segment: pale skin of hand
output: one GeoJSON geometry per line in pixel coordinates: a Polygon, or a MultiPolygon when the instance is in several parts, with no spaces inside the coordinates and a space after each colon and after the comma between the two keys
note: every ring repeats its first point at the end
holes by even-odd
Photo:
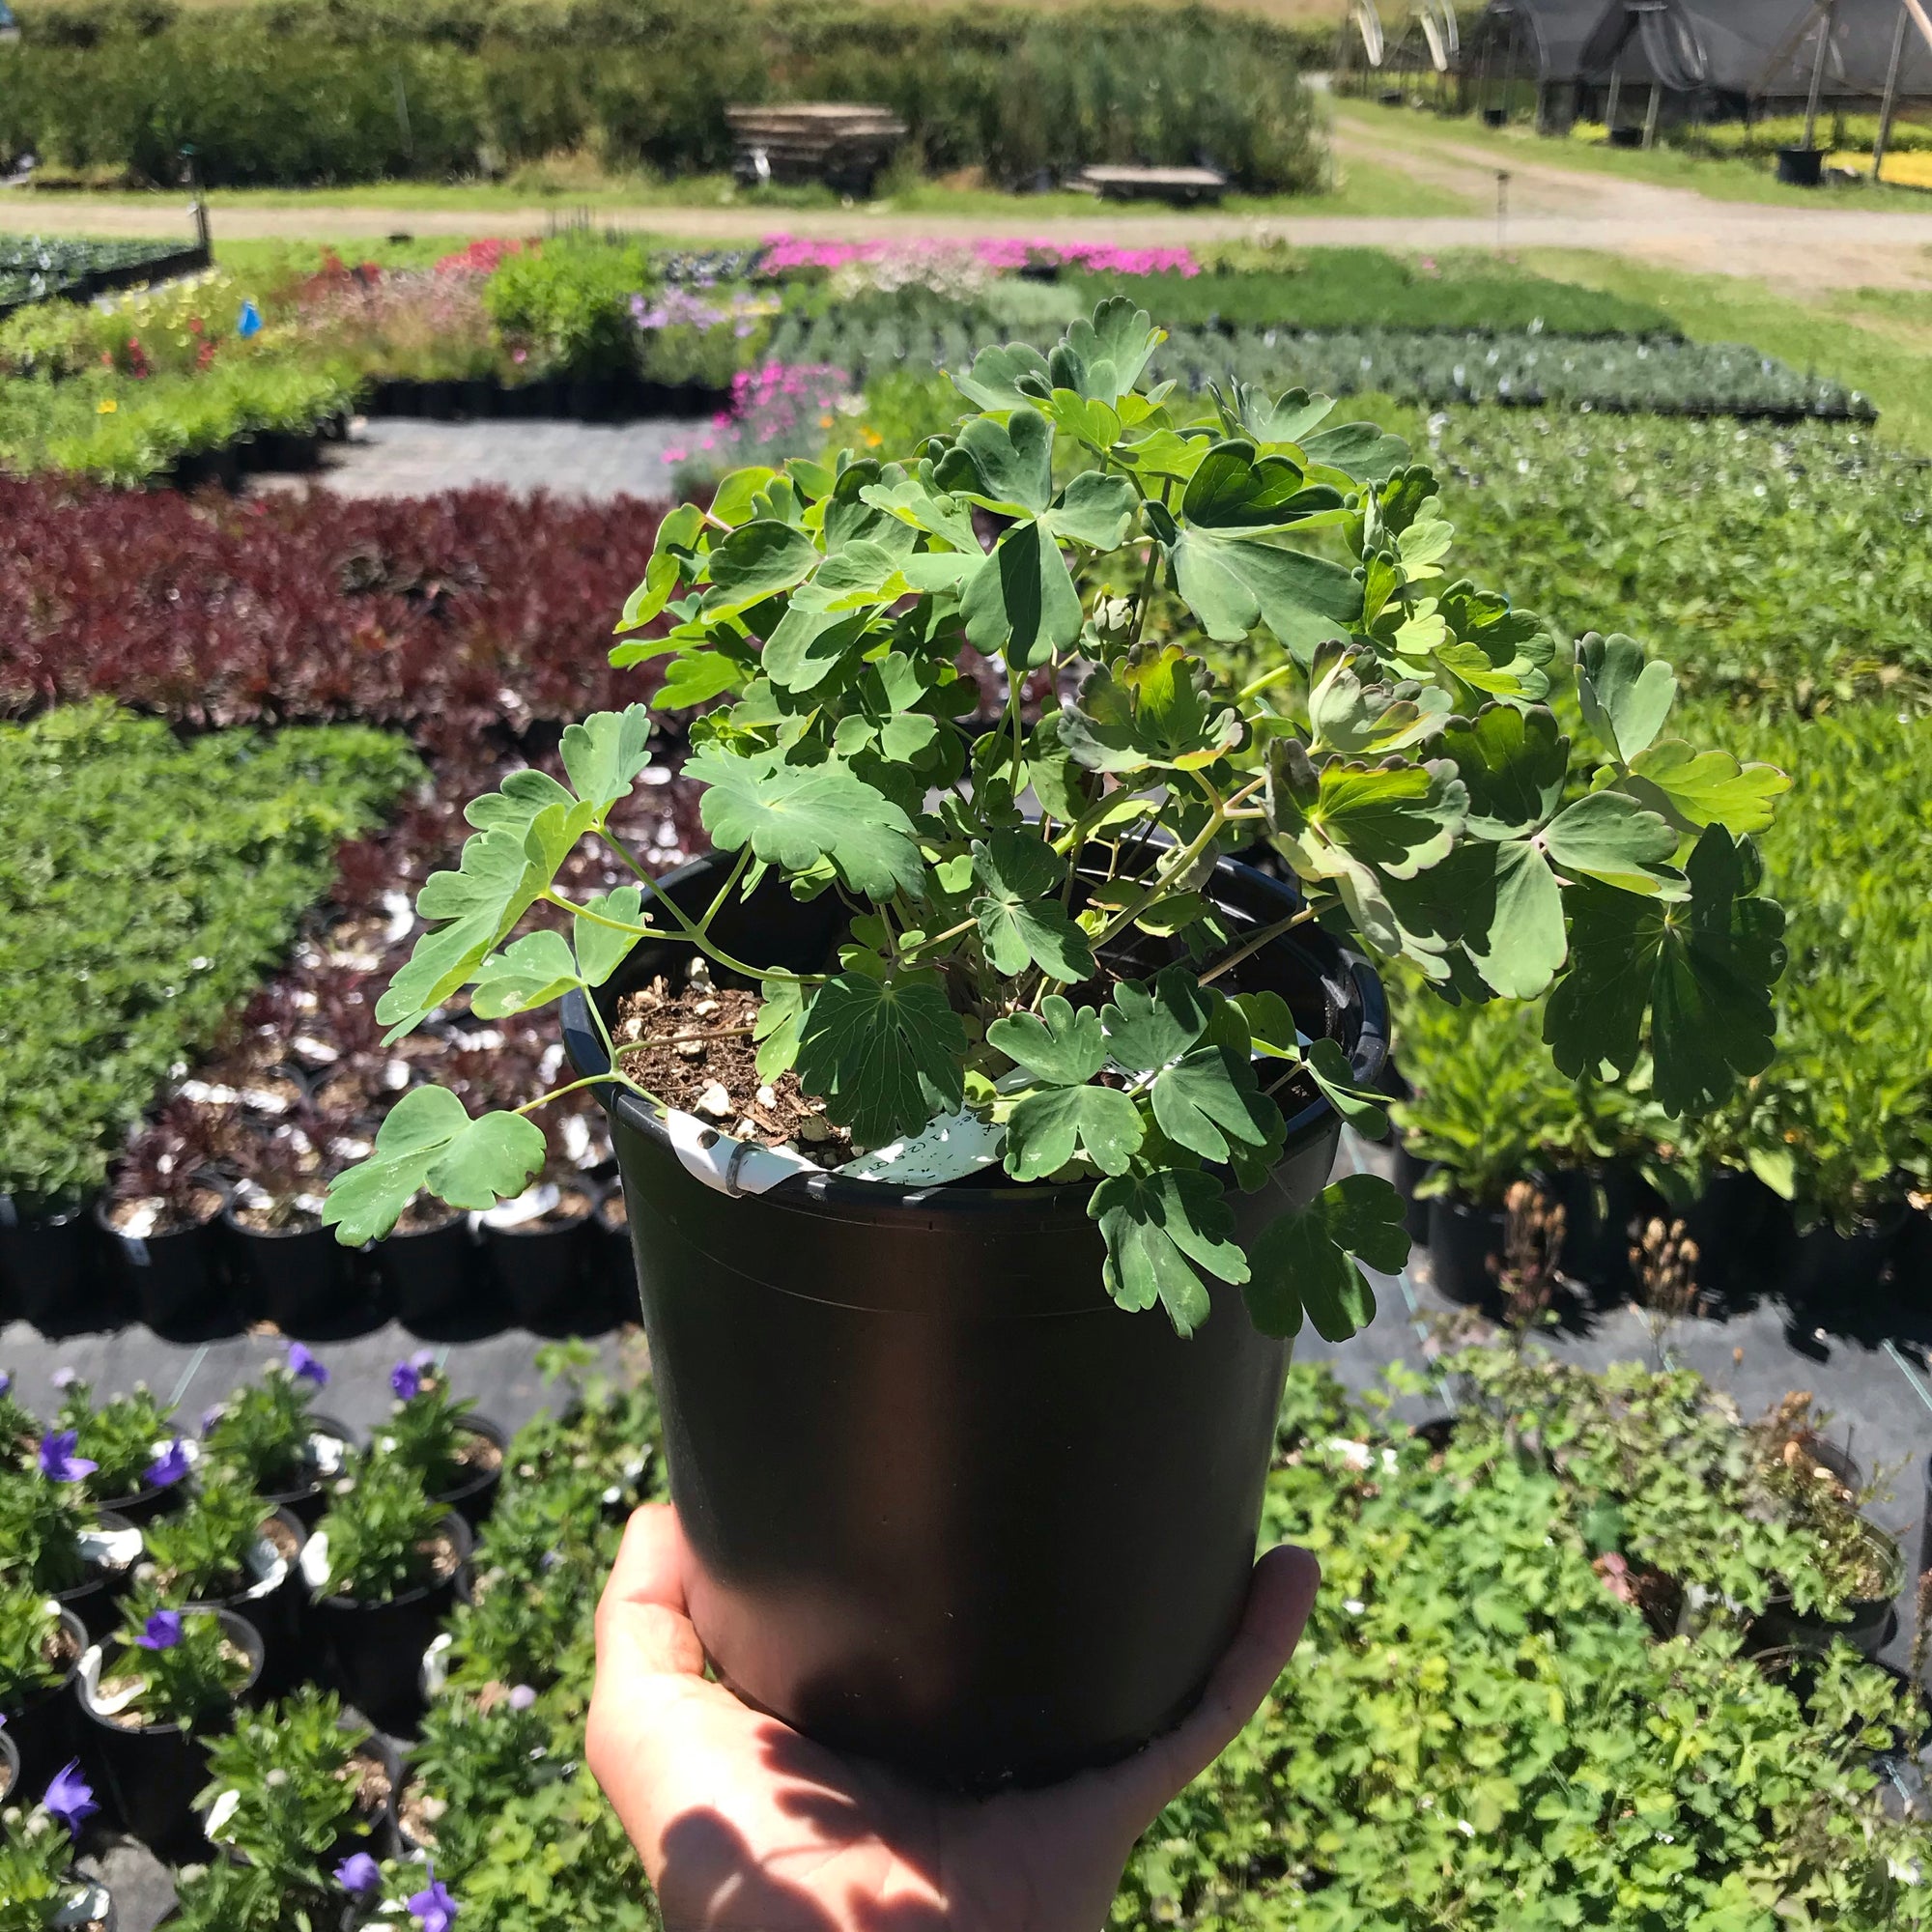
{"type": "Polygon", "coordinates": [[[1307,1551],[1284,1546],[1256,1564],[1243,1622],[1192,1716],[1126,1762],[1046,1788],[972,1801],[934,1794],[871,1764],[827,1751],[703,1676],[704,1651],[687,1613],[685,1580],[693,1561],[672,1509],[654,1505],[635,1514],[597,1614],[597,1674],[588,1723],[587,1759],[655,1885],[668,1932],[1100,1932],[1132,1844],[1164,1805],[1219,1755],[1268,1693],[1298,1641],[1319,1583],[1319,1566],[1307,1551]]]}

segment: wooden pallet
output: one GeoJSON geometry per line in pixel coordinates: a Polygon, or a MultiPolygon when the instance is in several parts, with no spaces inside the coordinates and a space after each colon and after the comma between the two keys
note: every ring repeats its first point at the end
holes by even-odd
{"type": "Polygon", "coordinates": [[[1124,165],[1090,165],[1069,180],[1068,187],[1094,193],[1104,199],[1128,200],[1157,199],[1185,206],[1218,202],[1229,185],[1228,178],[1216,169],[1202,167],[1151,167],[1124,165]]]}
{"type": "Polygon", "coordinates": [[[821,182],[844,191],[867,194],[907,132],[906,124],[887,108],[854,103],[795,103],[779,106],[732,106],[725,111],[735,141],[734,175],[747,185],[769,181],[789,184],[821,182]]]}

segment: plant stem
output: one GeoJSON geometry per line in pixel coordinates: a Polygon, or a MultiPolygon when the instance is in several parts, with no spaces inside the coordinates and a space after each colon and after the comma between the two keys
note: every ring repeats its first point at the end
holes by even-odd
{"type": "Polygon", "coordinates": [[[1292,659],[1261,676],[1243,688],[1237,695],[1236,704],[1243,704],[1272,686],[1295,674],[1301,668],[1292,659]]]}
{"type": "Polygon", "coordinates": [[[589,1087],[612,1084],[619,1084],[640,1094],[644,1092],[635,1081],[618,1071],[613,1058],[611,1070],[605,1073],[586,1076],[563,1087],[553,1090],[509,1111],[519,1116],[527,1114],[556,1099],[589,1087]]]}
{"type": "Polygon", "coordinates": [[[711,923],[747,867],[752,856],[752,848],[749,842],[740,849],[738,856],[718,894],[698,923],[697,930],[707,933],[711,923]]]}
{"type": "Polygon", "coordinates": [[[1206,985],[1241,963],[1273,940],[1292,929],[1313,919],[1313,908],[1303,907],[1293,914],[1261,928],[1208,970],[1198,976],[1198,983],[1206,985]]]}

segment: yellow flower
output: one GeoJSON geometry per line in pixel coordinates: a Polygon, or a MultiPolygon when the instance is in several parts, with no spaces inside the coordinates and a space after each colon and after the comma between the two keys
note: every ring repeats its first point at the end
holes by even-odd
{"type": "Polygon", "coordinates": [[[118,409],[118,402],[111,398],[104,398],[98,405],[98,412],[102,414],[116,412],[118,409]]]}

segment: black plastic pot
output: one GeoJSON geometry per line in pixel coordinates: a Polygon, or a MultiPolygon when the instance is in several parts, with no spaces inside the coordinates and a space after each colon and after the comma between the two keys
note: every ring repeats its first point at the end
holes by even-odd
{"type": "MultiPolygon", "coordinates": [[[[133,1564],[120,1571],[97,1566],[86,1581],[71,1588],[51,1593],[57,1603],[79,1618],[91,1641],[99,1641],[119,1625],[119,1599],[128,1585],[133,1564]]],[[[96,1512],[100,1528],[118,1530],[134,1527],[126,1518],[105,1509],[96,1512]]]]}
{"type": "MultiPolygon", "coordinates": [[[[227,1728],[233,1712],[189,1733],[174,1723],[128,1729],[98,1714],[84,1694],[78,1699],[85,1721],[83,1758],[100,1781],[103,1810],[128,1833],[144,1842],[157,1857],[178,1861],[207,1854],[208,1844],[191,1803],[207,1781],[207,1735],[227,1728]]],[[[246,1619],[227,1609],[186,1609],[183,1616],[210,1615],[219,1618],[231,1641],[247,1655],[251,1667],[237,1701],[253,1690],[262,1669],[262,1638],[246,1619]]]]}
{"type": "Polygon", "coordinates": [[[1630,1247],[1652,1217],[1671,1218],[1662,1197],[1626,1162],[1610,1161],[1595,1167],[1563,1171],[1548,1179],[1548,1190],[1564,1209],[1565,1235],[1561,1254],[1560,1271],[1606,1303],[1625,1299],[1635,1288],[1635,1277],[1629,1259],[1630,1247]]]}
{"type": "Polygon", "coordinates": [[[456,1572],[471,1551],[471,1531],[461,1516],[452,1514],[443,1520],[454,1544],[458,1561],[447,1577],[386,1603],[365,1604],[341,1596],[323,1594],[311,1599],[308,1628],[324,1653],[328,1682],[377,1727],[392,1734],[412,1734],[424,1707],[418,1678],[422,1657],[453,1603],[456,1572]]]}
{"type": "Polygon", "coordinates": [[[1697,1277],[1700,1288],[1734,1303],[1747,1296],[1754,1299],[1769,1288],[1776,1288],[1789,1264],[1792,1244],[1789,1208],[1754,1175],[1742,1170],[1719,1169],[1709,1179],[1702,1193],[1682,1213],[1687,1236],[1698,1247],[1697,1277]]]}
{"type": "Polygon", "coordinates": [[[441,1225],[410,1233],[400,1229],[372,1246],[374,1266],[394,1315],[417,1333],[440,1332],[461,1324],[467,1331],[489,1325],[482,1303],[495,1303],[493,1289],[467,1217],[455,1215],[441,1225]]]}
{"type": "Polygon", "coordinates": [[[238,1296],[250,1318],[269,1321],[285,1334],[312,1333],[337,1325],[361,1300],[353,1274],[353,1256],[326,1226],[272,1233],[251,1229],[239,1220],[232,1205],[222,1214],[235,1263],[238,1296]]]}
{"type": "Polygon", "coordinates": [[[1504,1252],[1505,1215],[1501,1208],[1483,1208],[1448,1195],[1437,1195],[1430,1202],[1428,1249],[1433,1278],[1437,1292],[1450,1301],[1469,1307],[1482,1304],[1495,1293],[1498,1271],[1504,1252]]]}
{"type": "Polygon", "coordinates": [[[1822,184],[1825,150],[1801,147],[1782,147],[1776,150],[1776,173],[1777,181],[1785,185],[1814,187],[1822,184]]]}
{"type": "MultiPolygon", "coordinates": [[[[287,1511],[305,1530],[312,1529],[327,1506],[327,1494],[319,1478],[294,1490],[265,1493],[263,1499],[270,1507],[287,1511]]],[[[312,1411],[309,1417],[311,1438],[325,1435],[353,1447],[357,1439],[350,1426],[334,1417],[312,1411]]]]}
{"type": "Polygon", "coordinates": [[[1506,108],[1489,107],[1482,110],[1482,119],[1485,126],[1492,128],[1499,128],[1507,125],[1508,117],[1506,108]]]}
{"type": "Polygon", "coordinates": [[[112,1225],[107,1200],[96,1202],[93,1214],[108,1265],[118,1276],[124,1293],[142,1321],[164,1338],[198,1341],[233,1325],[228,1294],[219,1262],[214,1232],[219,1207],[201,1225],[142,1237],[124,1235],[112,1225]]]}
{"type": "MultiPolygon", "coordinates": [[[[1046,1780],[1127,1754],[1189,1710],[1241,1616],[1289,1349],[1251,1327],[1237,1290],[1215,1290],[1209,1319],[1184,1343],[1158,1312],[1123,1313],[1106,1297],[1088,1186],[898,1186],[799,1171],[753,1194],[738,1164],[709,1182],[688,1169],[664,1122],[627,1094],[612,1114],[676,1505],[695,1558],[688,1584],[693,1618],[721,1677],[741,1696],[820,1740],[957,1788],[1046,1780]]],[[[1283,994],[1305,1032],[1339,1039],[1359,1081],[1373,1083],[1386,1055],[1386,1007],[1376,976],[1313,924],[1262,949],[1237,983],[1283,994]]],[[[810,971],[831,955],[843,915],[835,899],[799,905],[774,881],[722,909],[713,931],[740,958],[810,971]]],[[[1319,1099],[1295,1110],[1270,1188],[1231,1200],[1244,1239],[1327,1180],[1341,1123],[1319,1099]]],[[[1287,888],[1224,860],[1211,889],[1236,930],[1276,921],[1298,902],[1287,888]]],[[[565,1006],[565,1043],[582,1072],[606,1064],[581,996],[565,1006]]],[[[718,889],[719,862],[706,858],[659,883],[684,905],[700,908],[718,889]]],[[[599,997],[608,1015],[625,991],[667,966],[665,949],[639,949],[599,997]]]]}
{"type": "Polygon", "coordinates": [[[606,1297],[588,1293],[586,1278],[594,1213],[590,1211],[563,1226],[483,1226],[483,1243],[490,1269],[509,1321],[541,1334],[563,1335],[599,1331],[610,1323],[606,1297]]]}
{"type": "Polygon", "coordinates": [[[30,1322],[47,1336],[65,1336],[122,1326],[126,1306],[97,1264],[92,1239],[92,1218],[84,1205],[36,1210],[0,1194],[0,1307],[30,1322]]]}
{"type": "Polygon", "coordinates": [[[280,1582],[266,1579],[229,1596],[196,1598],[197,1603],[207,1607],[229,1610],[245,1619],[259,1633],[264,1655],[256,1688],[265,1698],[280,1697],[298,1686],[308,1674],[303,1629],[305,1595],[298,1569],[299,1552],[307,1533],[301,1521],[286,1507],[271,1511],[295,1536],[295,1548],[280,1582]]]}
{"type": "Polygon", "coordinates": [[[71,1647],[71,1662],[58,1684],[0,1713],[5,1724],[0,1734],[14,1754],[19,1790],[37,1800],[57,1771],[78,1754],[78,1709],[71,1686],[90,1634],[72,1609],[62,1606],[61,1623],[71,1647]]]}
{"type": "Polygon", "coordinates": [[[1643,128],[1639,126],[1620,126],[1609,130],[1609,145],[1616,148],[1630,150],[1640,149],[1643,144],[1643,128]]]}
{"type": "Polygon", "coordinates": [[[487,1417],[471,1413],[467,1419],[466,1426],[470,1433],[496,1445],[500,1454],[496,1467],[469,1477],[450,1490],[436,1494],[434,1500],[443,1503],[460,1514],[472,1530],[480,1528],[492,1512],[499,1487],[508,1436],[501,1425],[487,1417]]]}
{"type": "Polygon", "coordinates": [[[638,1319],[639,1292],[622,1185],[612,1185],[598,1203],[592,1238],[596,1259],[596,1272],[601,1279],[605,1297],[613,1322],[634,1321],[638,1319]]]}
{"type": "Polygon", "coordinates": [[[1899,1585],[1903,1582],[1905,1558],[1895,1537],[1866,1520],[1861,1526],[1866,1538],[1881,1554],[1891,1579],[1891,1588],[1883,1595],[1852,1601],[1843,1617],[1835,1620],[1798,1611],[1788,1600],[1774,1600],[1752,1625],[1750,1643],[1752,1650],[1783,1648],[1822,1652],[1837,1641],[1847,1642],[1868,1659],[1876,1657],[1888,1638],[1899,1585]]]}
{"type": "Polygon", "coordinates": [[[139,1526],[179,1507],[184,1497],[184,1484],[179,1483],[159,1487],[148,1486],[131,1492],[104,1499],[100,1507],[103,1514],[139,1526]]]}
{"type": "Polygon", "coordinates": [[[1854,1316],[1861,1306],[1883,1294],[1891,1284],[1894,1256],[1910,1215],[1909,1206],[1901,1201],[1890,1210],[1874,1219],[1861,1221],[1850,1236],[1841,1235],[1829,1223],[1821,1224],[1798,1238],[1793,1254],[1786,1294],[1801,1307],[1808,1318],[1830,1326],[1837,1318],[1854,1316]]]}

